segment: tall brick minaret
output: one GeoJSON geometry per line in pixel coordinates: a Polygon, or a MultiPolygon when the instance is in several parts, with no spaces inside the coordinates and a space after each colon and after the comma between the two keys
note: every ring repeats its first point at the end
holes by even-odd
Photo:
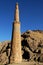
{"type": "Polygon", "coordinates": [[[12,38],[11,47],[12,45],[11,49],[12,47],[11,52],[10,63],[20,63],[22,60],[21,47],[21,38],[20,25],[19,16],[19,12],[18,3],[16,3],[16,5],[15,16],[13,24],[13,31],[12,38]]]}

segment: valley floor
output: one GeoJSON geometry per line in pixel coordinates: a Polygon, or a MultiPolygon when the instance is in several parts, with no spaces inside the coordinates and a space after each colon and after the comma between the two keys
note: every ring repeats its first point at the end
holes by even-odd
{"type": "MultiPolygon", "coordinates": [[[[36,62],[32,61],[33,62],[29,61],[31,62],[23,62],[19,63],[7,64],[8,65],[43,65],[43,63],[36,62]]],[[[4,65],[2,64],[0,64],[0,65],[4,65]]]]}
{"type": "Polygon", "coordinates": [[[29,61],[31,62],[24,62],[16,64],[7,64],[10,65],[43,65],[43,63],[36,62],[32,61],[33,62],[29,61]]]}

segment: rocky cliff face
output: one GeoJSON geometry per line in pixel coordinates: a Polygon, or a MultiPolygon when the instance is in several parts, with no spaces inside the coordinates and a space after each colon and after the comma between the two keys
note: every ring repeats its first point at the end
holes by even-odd
{"type": "MultiPolygon", "coordinates": [[[[43,62],[43,31],[37,30],[32,30],[34,31],[29,30],[27,31],[26,32],[21,34],[21,40],[22,44],[21,42],[22,49],[22,53],[23,61],[28,61],[28,62],[33,60],[34,61],[43,62]]],[[[3,41],[5,42],[0,42],[0,63],[6,64],[9,63],[9,60],[11,48],[11,42],[9,41],[3,41]]]]}

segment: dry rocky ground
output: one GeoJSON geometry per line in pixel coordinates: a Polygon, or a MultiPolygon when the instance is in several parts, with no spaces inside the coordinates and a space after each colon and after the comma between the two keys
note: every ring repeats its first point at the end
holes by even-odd
{"type": "MultiPolygon", "coordinates": [[[[24,33],[23,32],[21,36],[21,40],[22,44],[21,42],[22,50],[22,55],[23,59],[22,62],[28,62],[32,61],[36,62],[43,63],[43,31],[37,30],[32,30],[34,31],[29,30],[27,31],[24,33]]],[[[0,42],[0,64],[5,64],[9,63],[9,60],[11,48],[11,42],[9,41],[3,41],[5,42],[0,42]]]]}

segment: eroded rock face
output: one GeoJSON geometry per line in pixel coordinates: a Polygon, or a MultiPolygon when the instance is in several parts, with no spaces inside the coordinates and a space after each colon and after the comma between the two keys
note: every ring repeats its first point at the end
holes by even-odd
{"type": "Polygon", "coordinates": [[[0,55],[0,63],[3,64],[7,64],[8,62],[8,55],[7,57],[6,52],[5,52],[1,54],[0,55]]]}
{"type": "Polygon", "coordinates": [[[0,62],[1,64],[5,64],[9,63],[9,59],[10,53],[11,45],[9,41],[5,41],[5,42],[0,43],[0,62]]]}
{"type": "MultiPolygon", "coordinates": [[[[33,31],[29,30],[27,31],[21,35],[21,41],[22,49],[22,53],[23,61],[28,61],[33,60],[34,61],[43,62],[43,31],[38,31],[40,30],[33,31]]],[[[4,41],[6,42],[1,42],[0,45],[0,63],[6,64],[9,63],[10,54],[11,48],[11,42],[9,41],[4,41]],[[5,62],[5,60],[6,60],[6,61],[5,62]]]]}

